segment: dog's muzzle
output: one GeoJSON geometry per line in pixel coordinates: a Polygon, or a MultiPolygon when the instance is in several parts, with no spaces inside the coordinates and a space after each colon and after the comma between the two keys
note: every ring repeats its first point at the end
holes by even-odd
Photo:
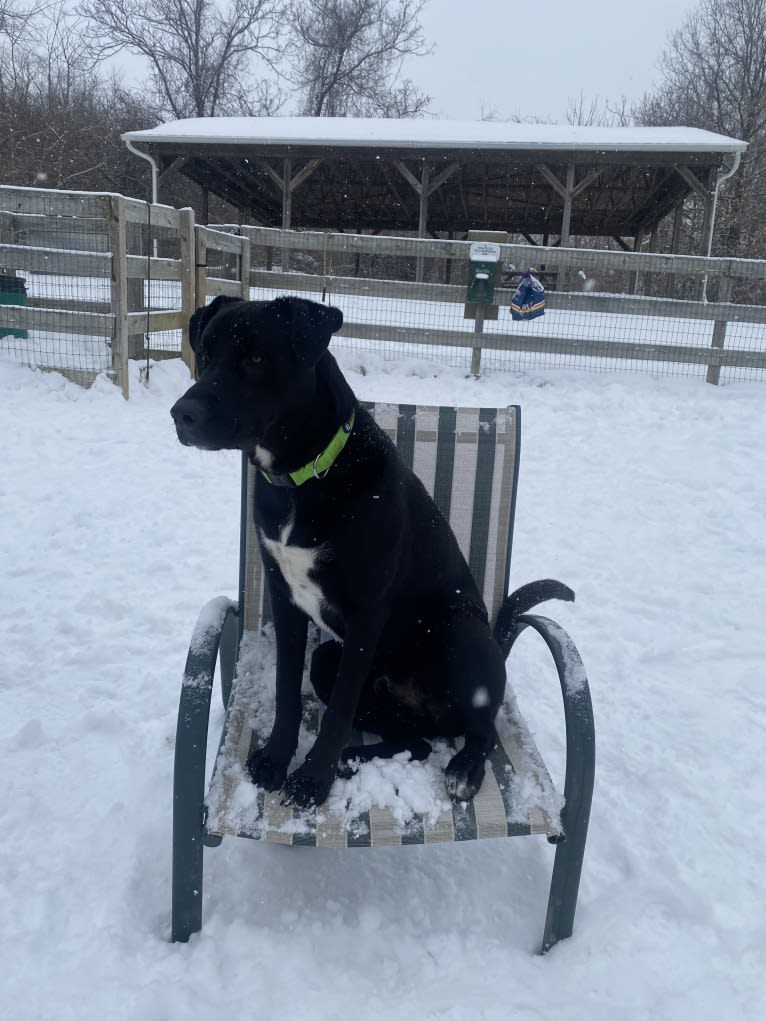
{"type": "Polygon", "coordinates": [[[181,443],[185,445],[204,447],[211,445],[212,410],[209,402],[200,398],[192,396],[183,396],[171,408],[170,413],[174,421],[178,437],[181,443]]]}

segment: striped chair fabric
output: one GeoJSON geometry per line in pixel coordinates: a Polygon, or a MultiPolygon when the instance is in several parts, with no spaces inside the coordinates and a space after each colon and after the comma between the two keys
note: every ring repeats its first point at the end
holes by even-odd
{"type": "MultiPolygon", "coordinates": [[[[207,833],[215,837],[234,834],[281,843],[323,846],[365,846],[463,840],[482,837],[546,833],[551,840],[561,836],[560,802],[540,755],[515,706],[505,705],[498,718],[499,743],[488,763],[484,784],[472,803],[445,810],[439,818],[416,817],[402,828],[388,809],[369,809],[350,825],[331,814],[324,805],[309,811],[282,807],[278,793],[254,792],[243,767],[254,739],[253,684],[235,681],[228,707],[226,725],[207,797],[207,833]]],[[[379,403],[365,405],[395,443],[404,461],[416,472],[451,525],[483,594],[492,622],[507,591],[519,450],[519,408],[458,408],[379,403]]],[[[254,468],[245,461],[243,472],[243,526],[240,589],[241,626],[244,632],[257,632],[270,622],[270,607],[251,510],[254,468]]],[[[309,710],[318,725],[319,710],[309,710]]],[[[241,648],[249,646],[247,634],[241,648]]]]}

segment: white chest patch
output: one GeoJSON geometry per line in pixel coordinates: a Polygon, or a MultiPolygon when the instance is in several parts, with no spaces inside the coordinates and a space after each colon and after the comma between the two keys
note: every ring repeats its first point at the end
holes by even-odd
{"type": "Polygon", "coordinates": [[[322,552],[321,547],[302,547],[288,544],[294,523],[291,519],[280,529],[279,539],[269,539],[260,531],[263,545],[276,562],[283,577],[289,588],[292,602],[306,613],[318,626],[338,640],[338,636],[333,633],[322,618],[321,609],[325,600],[321,588],[310,574],[322,552]]]}

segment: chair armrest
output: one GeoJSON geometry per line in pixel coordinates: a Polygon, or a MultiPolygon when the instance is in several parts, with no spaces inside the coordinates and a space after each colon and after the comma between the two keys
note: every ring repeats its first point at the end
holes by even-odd
{"type": "Polygon", "coordinates": [[[591,697],[584,665],[573,641],[564,629],[550,618],[533,614],[524,614],[516,619],[512,644],[526,627],[531,627],[541,635],[553,656],[560,682],[564,707],[566,734],[566,767],[564,789],[565,806],[561,816],[564,830],[568,835],[572,825],[581,825],[587,830],[595,773],[595,733],[591,697]]]}
{"type": "Polygon", "coordinates": [[[216,663],[222,635],[232,618],[236,619],[237,605],[225,597],[219,597],[206,604],[199,616],[192,635],[186,662],[179,704],[176,738],[174,796],[178,794],[179,786],[199,792],[200,799],[204,793],[204,778],[210,703],[216,663]]]}
{"type": "Polygon", "coordinates": [[[230,617],[236,615],[236,606],[228,599],[222,597],[210,601],[201,612],[193,632],[187,657],[179,703],[175,750],[173,800],[173,940],[187,940],[190,932],[198,931],[201,923],[201,882],[194,877],[201,876],[204,832],[203,810],[208,722],[215,667],[222,633],[230,617]]]}

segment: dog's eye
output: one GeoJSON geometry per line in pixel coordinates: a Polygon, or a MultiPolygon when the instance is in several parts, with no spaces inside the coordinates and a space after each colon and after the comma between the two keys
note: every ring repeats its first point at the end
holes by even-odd
{"type": "Polygon", "coordinates": [[[248,356],[246,360],[246,364],[251,365],[256,365],[261,364],[263,360],[261,355],[257,354],[253,354],[248,356]]]}

